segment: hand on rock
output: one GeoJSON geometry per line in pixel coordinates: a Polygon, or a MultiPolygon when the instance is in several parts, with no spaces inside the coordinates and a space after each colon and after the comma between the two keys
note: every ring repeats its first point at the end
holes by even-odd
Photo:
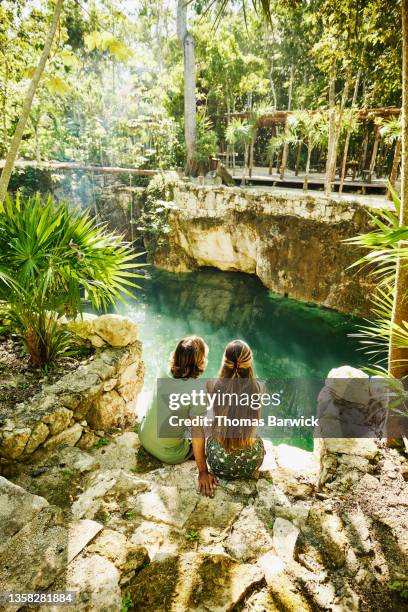
{"type": "Polygon", "coordinates": [[[216,477],[211,473],[207,471],[199,472],[198,479],[198,488],[201,495],[209,497],[214,497],[215,489],[218,483],[216,477]]]}

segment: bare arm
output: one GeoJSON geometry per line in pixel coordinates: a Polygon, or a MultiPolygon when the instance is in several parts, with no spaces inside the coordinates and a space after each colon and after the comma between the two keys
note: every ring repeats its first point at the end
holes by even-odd
{"type": "Polygon", "coordinates": [[[209,472],[207,466],[205,452],[205,440],[204,431],[200,428],[193,428],[192,435],[192,443],[193,451],[199,474],[198,475],[198,487],[201,494],[205,496],[213,497],[217,481],[214,475],[209,472]]]}

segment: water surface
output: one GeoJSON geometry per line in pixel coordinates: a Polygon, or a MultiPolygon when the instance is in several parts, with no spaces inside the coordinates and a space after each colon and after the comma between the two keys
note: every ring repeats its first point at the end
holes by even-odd
{"type": "Polygon", "coordinates": [[[145,279],[140,282],[142,289],[135,292],[136,300],[128,300],[122,312],[138,323],[146,368],[146,387],[148,388],[168,360],[169,355],[178,340],[185,335],[195,334],[203,337],[210,348],[206,378],[217,375],[225,345],[233,339],[241,338],[249,344],[253,351],[257,377],[262,378],[324,378],[331,368],[345,364],[360,366],[363,356],[357,349],[357,343],[347,335],[355,329],[356,319],[329,310],[272,294],[262,284],[257,277],[239,273],[205,270],[183,274],[168,273],[148,267],[145,279]]]}

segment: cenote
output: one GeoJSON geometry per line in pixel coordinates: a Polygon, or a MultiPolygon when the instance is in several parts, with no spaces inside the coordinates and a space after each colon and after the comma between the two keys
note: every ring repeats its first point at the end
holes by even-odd
{"type": "Polygon", "coordinates": [[[204,269],[196,272],[182,274],[168,273],[151,267],[146,270],[146,277],[139,282],[142,288],[136,291],[134,300],[128,299],[121,312],[138,322],[146,369],[145,388],[150,389],[155,378],[166,363],[178,339],[186,335],[194,334],[202,336],[210,347],[208,367],[205,376],[212,377],[217,374],[225,345],[232,339],[240,338],[248,342],[253,351],[257,377],[262,378],[324,378],[331,368],[345,364],[360,366],[363,356],[357,349],[357,342],[347,335],[356,328],[356,319],[333,311],[273,294],[264,287],[257,277],[240,273],[204,269]]]}

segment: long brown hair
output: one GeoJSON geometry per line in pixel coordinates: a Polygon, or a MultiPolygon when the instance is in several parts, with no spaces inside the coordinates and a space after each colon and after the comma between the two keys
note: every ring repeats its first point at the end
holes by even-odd
{"type": "Polygon", "coordinates": [[[233,340],[226,346],[223,357],[220,370],[218,374],[218,378],[255,378],[254,374],[252,352],[248,344],[241,340],[233,340]]]}
{"type": "Polygon", "coordinates": [[[204,372],[206,365],[207,346],[202,338],[198,336],[188,336],[180,340],[170,358],[170,370],[173,377],[179,379],[198,378],[204,372]]]}
{"type": "MultiPolygon", "coordinates": [[[[231,393],[231,399],[228,406],[214,404],[214,415],[219,416],[225,416],[232,419],[237,418],[241,419],[246,418],[252,419],[256,416],[251,408],[243,405],[235,400],[236,394],[239,395],[244,392],[250,394],[259,393],[260,387],[255,378],[252,352],[248,344],[241,340],[234,340],[228,344],[225,349],[217,380],[214,385],[213,392],[223,394],[231,393]]],[[[213,431],[213,437],[219,441],[227,452],[248,446],[252,446],[256,438],[256,427],[250,426],[241,426],[238,430],[229,426],[217,425],[214,420],[213,431]],[[230,436],[233,430],[234,435],[230,436]]]]}

